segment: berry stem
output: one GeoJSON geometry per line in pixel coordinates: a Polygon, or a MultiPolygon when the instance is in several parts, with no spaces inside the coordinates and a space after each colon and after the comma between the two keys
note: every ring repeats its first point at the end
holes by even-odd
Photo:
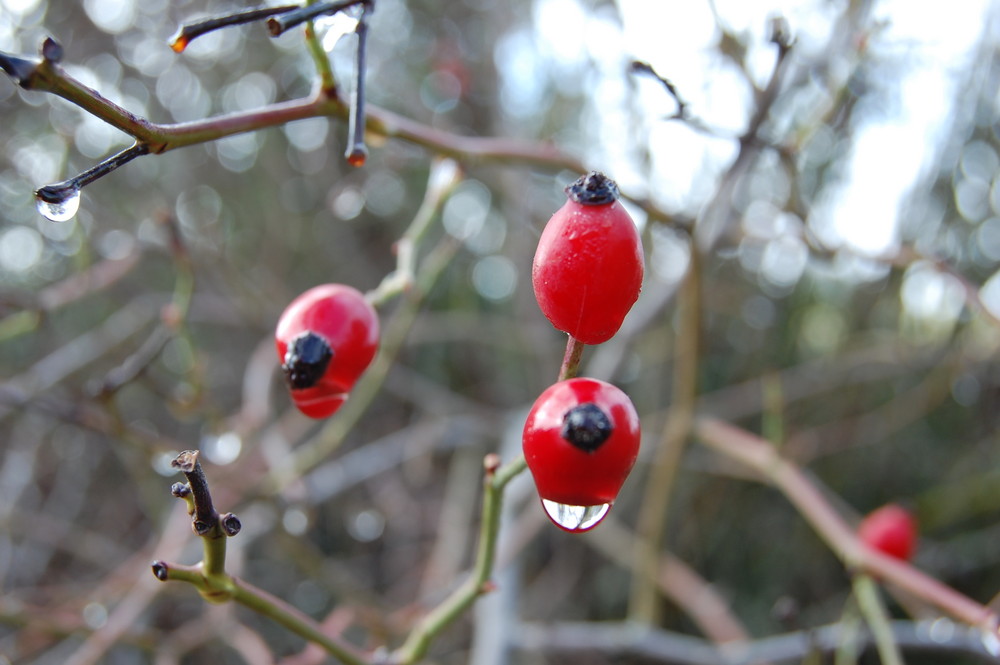
{"type": "Polygon", "coordinates": [[[478,598],[491,590],[490,581],[495,561],[504,491],[507,484],[526,469],[525,457],[521,455],[504,465],[498,467],[494,465],[498,457],[489,454],[486,458],[486,471],[483,484],[483,504],[475,566],[472,573],[452,594],[425,616],[410,634],[404,643],[391,657],[390,662],[396,665],[408,665],[423,659],[435,637],[464,613],[478,598]]]}
{"type": "Polygon", "coordinates": [[[581,342],[571,335],[568,335],[567,345],[558,377],[558,381],[568,380],[577,376],[585,344],[581,342]]]}

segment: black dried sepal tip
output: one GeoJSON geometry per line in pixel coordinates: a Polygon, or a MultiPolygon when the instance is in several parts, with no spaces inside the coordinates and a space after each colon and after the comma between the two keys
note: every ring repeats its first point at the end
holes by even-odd
{"type": "Polygon", "coordinates": [[[326,340],[311,331],[305,331],[292,340],[288,345],[282,366],[288,386],[294,390],[304,389],[314,386],[321,378],[325,372],[333,356],[333,352],[326,340]]]}
{"type": "Polygon", "coordinates": [[[618,187],[614,180],[609,178],[600,172],[592,171],[565,188],[565,192],[570,200],[582,205],[606,205],[617,201],[620,195],[618,187]]]}
{"type": "Polygon", "coordinates": [[[613,425],[605,412],[593,403],[583,403],[569,410],[564,416],[561,436],[571,444],[583,451],[590,453],[595,451],[613,434],[613,425]]]}

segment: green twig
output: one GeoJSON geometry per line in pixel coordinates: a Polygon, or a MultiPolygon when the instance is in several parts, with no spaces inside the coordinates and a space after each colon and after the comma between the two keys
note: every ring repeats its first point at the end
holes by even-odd
{"type": "Polygon", "coordinates": [[[872,633],[882,665],[904,665],[899,647],[895,640],[887,611],[878,593],[875,582],[869,575],[862,573],[853,575],[852,584],[854,593],[859,607],[872,633]]]}
{"type": "Polygon", "coordinates": [[[187,500],[192,516],[192,527],[196,535],[201,536],[203,543],[203,560],[200,569],[211,587],[214,581],[218,580],[223,587],[228,577],[225,571],[226,539],[228,534],[223,528],[219,513],[215,509],[206,478],[200,463],[198,451],[183,451],[170,464],[183,472],[187,480],[188,492],[182,497],[187,500]]]}
{"type": "Polygon", "coordinates": [[[369,661],[364,655],[351,645],[327,634],[318,623],[297,609],[265,591],[237,578],[232,578],[235,589],[233,600],[264,616],[270,618],[301,637],[320,646],[331,655],[347,665],[369,665],[369,661]]]}
{"type": "Polygon", "coordinates": [[[189,566],[157,561],[152,564],[153,574],[161,581],[182,581],[193,585],[207,601],[215,603],[234,601],[276,621],[298,635],[321,646],[329,653],[347,665],[368,665],[368,661],[352,646],[327,635],[315,621],[278,598],[248,583],[230,575],[225,568],[226,540],[240,531],[240,521],[231,513],[219,514],[215,509],[204,472],[200,464],[198,451],[183,451],[171,464],[184,473],[188,483],[176,483],[171,488],[172,495],[186,501],[195,533],[203,539],[203,559],[199,564],[189,566]]]}
{"type": "MultiPolygon", "coordinates": [[[[332,99],[337,97],[338,91],[329,56],[316,32],[314,21],[311,19],[306,22],[305,35],[307,49],[314,62],[319,78],[319,84],[320,90],[325,97],[332,99]]],[[[307,6],[314,4],[315,0],[309,0],[307,6]]]]}
{"type": "Polygon", "coordinates": [[[157,561],[152,566],[154,574],[160,581],[179,581],[188,583],[195,587],[203,597],[214,602],[234,601],[280,624],[293,633],[322,647],[329,654],[347,665],[369,665],[368,659],[353,646],[327,634],[316,621],[279,598],[241,579],[226,575],[222,577],[207,575],[202,564],[191,566],[178,565],[157,561]]]}
{"type": "Polygon", "coordinates": [[[526,469],[526,461],[522,455],[501,467],[498,455],[490,454],[484,460],[485,471],[482,512],[476,560],[472,574],[439,605],[426,615],[410,634],[402,646],[392,655],[390,662],[399,665],[409,665],[418,661],[425,656],[434,638],[465,612],[479,597],[493,589],[490,579],[494,567],[504,489],[509,482],[526,469]]]}

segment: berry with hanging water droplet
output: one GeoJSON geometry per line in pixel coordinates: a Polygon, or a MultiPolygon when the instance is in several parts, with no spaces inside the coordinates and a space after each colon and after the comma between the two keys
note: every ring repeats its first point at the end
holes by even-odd
{"type": "Polygon", "coordinates": [[[539,240],[532,267],[532,284],[539,307],[554,326],[586,344],[597,344],[607,341],[617,332],[640,292],[644,271],[643,249],[640,236],[634,222],[618,200],[618,188],[614,181],[600,173],[592,172],[565,188],[569,199],[548,221],[539,240]]]}
{"type": "Polygon", "coordinates": [[[532,406],[524,426],[522,442],[526,461],[547,514],[557,526],[571,532],[585,531],[596,526],[608,512],[637,458],[640,441],[639,418],[631,401],[625,393],[611,384],[592,378],[575,378],[556,383],[543,392],[532,406]]]}
{"type": "Polygon", "coordinates": [[[276,349],[293,402],[302,413],[313,418],[329,417],[346,401],[349,391],[374,358],[379,343],[379,322],[376,312],[359,291],[343,284],[326,284],[309,289],[290,303],[279,319],[275,334],[276,349]]]}

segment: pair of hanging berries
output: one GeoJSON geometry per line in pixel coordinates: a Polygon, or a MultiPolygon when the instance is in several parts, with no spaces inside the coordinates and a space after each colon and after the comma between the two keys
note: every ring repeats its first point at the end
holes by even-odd
{"type": "MultiPolygon", "coordinates": [[[[532,285],[541,310],[554,326],[584,344],[599,344],[613,337],[639,295],[644,271],[642,243],[636,225],[618,201],[618,186],[603,174],[592,172],[566,188],[568,200],[549,220],[540,238],[532,266],[532,285]]],[[[610,383],[588,378],[573,378],[556,383],[541,394],[530,411],[523,432],[523,450],[546,514],[557,526],[571,532],[587,531],[597,525],[607,514],[637,458],[641,431],[637,414],[628,396],[610,383]]]]}
{"type": "Polygon", "coordinates": [[[352,387],[374,358],[379,343],[379,322],[376,312],[359,291],[343,284],[326,284],[309,289],[291,302],[279,318],[275,333],[276,349],[293,402],[304,415],[317,419],[331,416],[345,402],[352,387]]]}

